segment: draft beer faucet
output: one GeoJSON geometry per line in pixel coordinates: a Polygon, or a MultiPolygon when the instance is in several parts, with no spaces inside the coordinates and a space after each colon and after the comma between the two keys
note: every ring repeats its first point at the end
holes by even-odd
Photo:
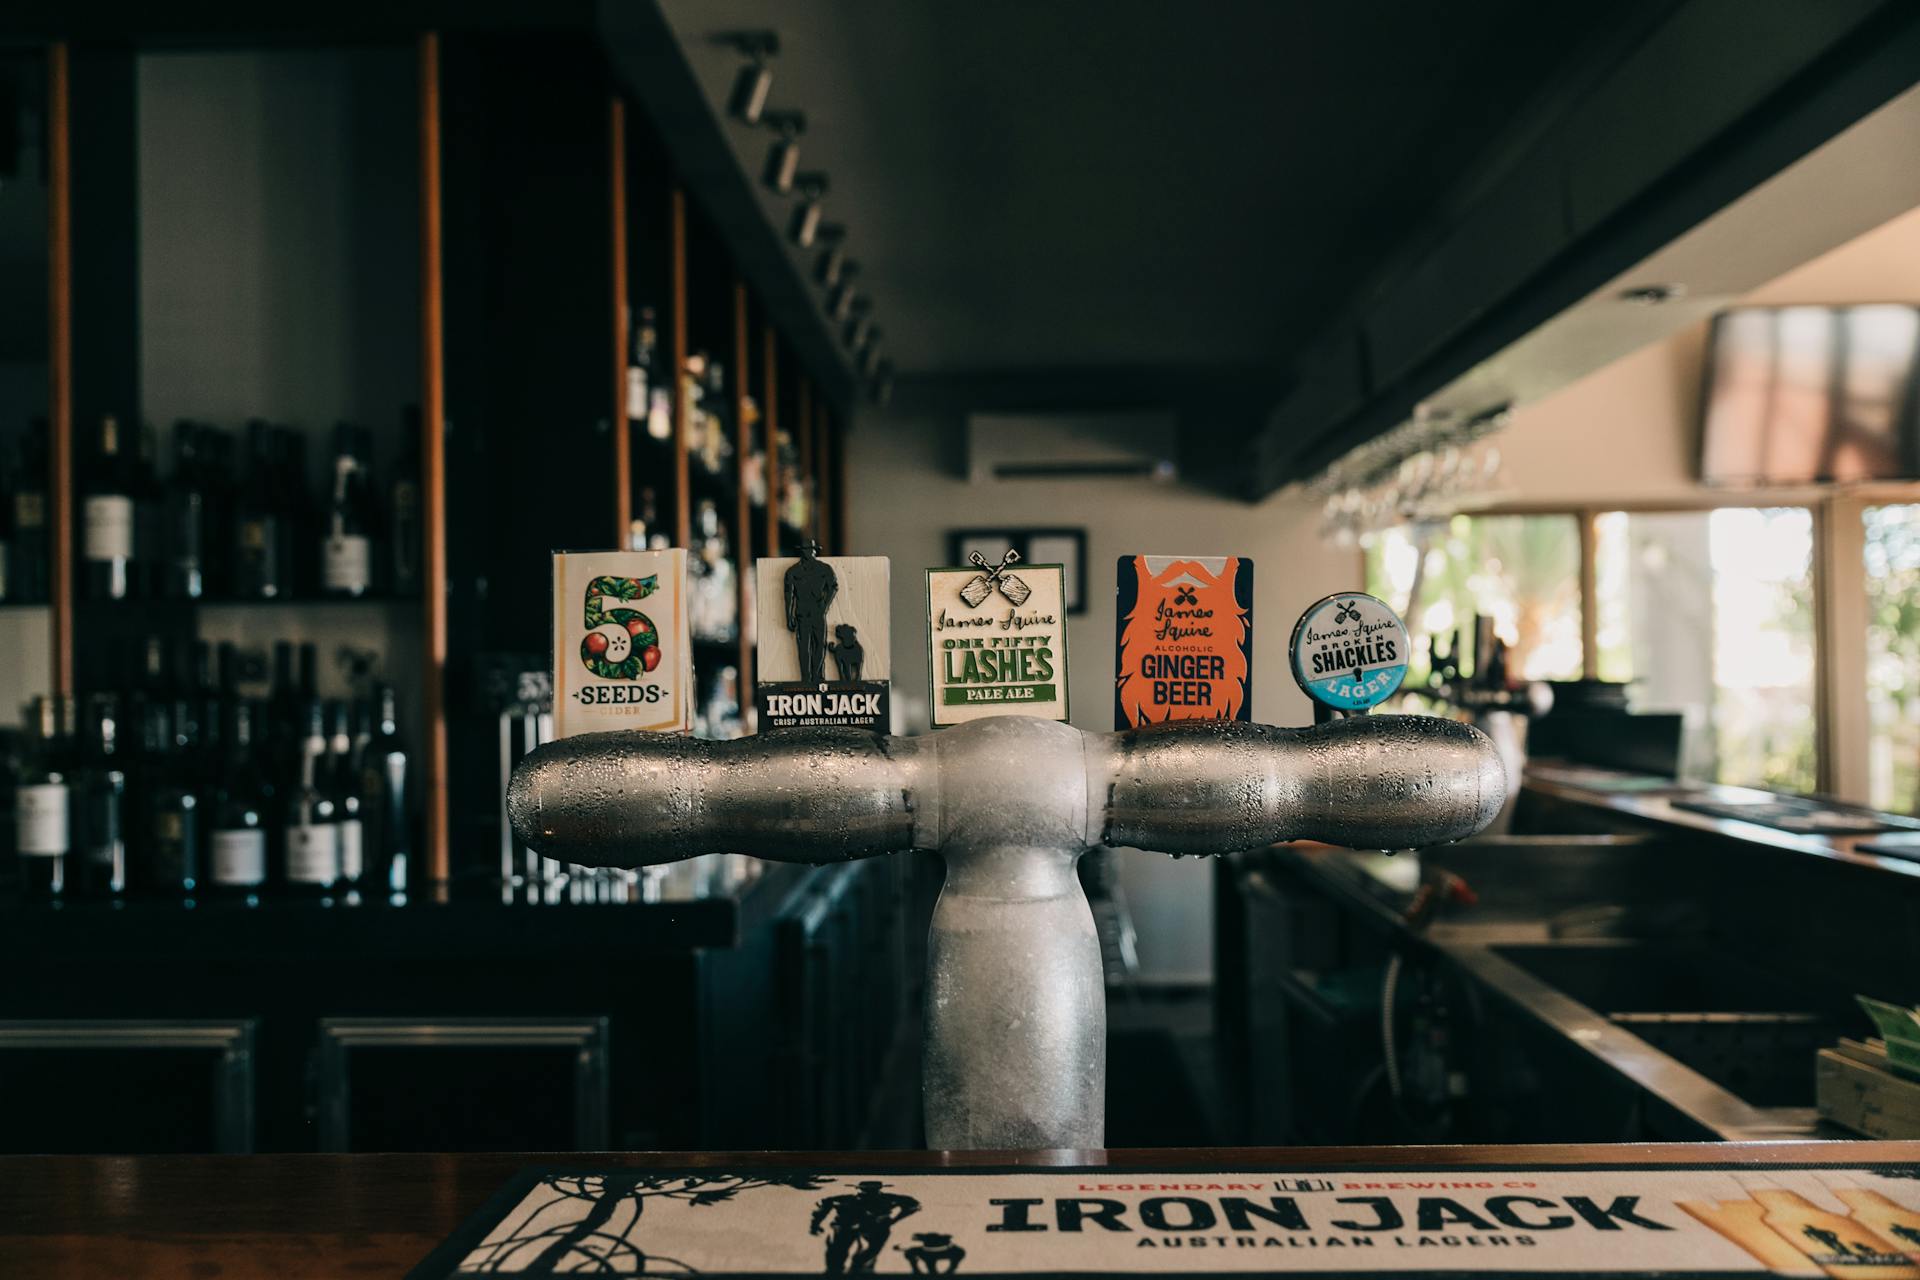
{"type": "Polygon", "coordinates": [[[1222,854],[1300,838],[1365,849],[1404,850],[1461,839],[1482,830],[1502,808],[1506,786],[1500,758],[1484,734],[1454,721],[1412,716],[1365,716],[1298,730],[1227,721],[1190,721],[1119,733],[1091,733],[1035,717],[982,719],[918,737],[887,737],[860,730],[791,728],[723,743],[632,731],[581,735],[540,746],[516,767],[507,798],[512,826],[526,844],[563,862],[632,868],[728,851],[780,861],[827,864],[912,849],[938,851],[947,867],[929,938],[924,1085],[928,1144],[935,1149],[1097,1148],[1104,1145],[1105,993],[1098,937],[1074,864],[1093,845],[1129,847],[1179,854],[1222,854]]]}

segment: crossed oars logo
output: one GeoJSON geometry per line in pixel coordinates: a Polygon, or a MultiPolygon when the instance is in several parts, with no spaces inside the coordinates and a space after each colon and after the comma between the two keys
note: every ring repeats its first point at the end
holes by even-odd
{"type": "Polygon", "coordinates": [[[1020,556],[1016,550],[1008,548],[998,565],[991,565],[979,551],[970,552],[969,561],[984,571],[964,584],[957,593],[969,608],[978,608],[997,588],[1001,595],[1017,607],[1025,603],[1032,593],[1031,587],[1020,578],[1008,571],[1009,565],[1019,562],[1020,556]]]}

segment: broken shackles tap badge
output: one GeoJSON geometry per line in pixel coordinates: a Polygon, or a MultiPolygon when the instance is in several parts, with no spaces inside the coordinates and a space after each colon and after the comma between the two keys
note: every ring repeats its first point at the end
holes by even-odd
{"type": "Polygon", "coordinates": [[[1246,557],[1188,557],[1133,555],[1119,558],[1117,575],[1115,729],[1128,729],[1172,720],[1205,719],[1251,720],[1253,562],[1246,557]]]}
{"type": "Polygon", "coordinates": [[[1294,677],[1304,692],[1318,704],[1340,714],[1362,714],[1397,693],[1406,677],[1410,647],[1406,626],[1390,606],[1374,596],[1354,591],[1330,595],[1308,607],[1295,626],[1290,643],[1290,659],[1294,677]]]}
{"type": "Polygon", "coordinates": [[[808,541],[797,558],[761,558],[756,565],[758,668],[755,698],[761,728],[820,727],[858,727],[884,733],[890,730],[889,566],[886,557],[820,557],[817,544],[808,541]]]}
{"type": "Polygon", "coordinates": [[[931,719],[935,728],[993,716],[1020,715],[1060,721],[1068,720],[1068,702],[1064,571],[1061,565],[1022,565],[1018,574],[1009,571],[1020,557],[1010,549],[996,566],[974,552],[971,567],[936,568],[927,570],[931,719]]]}
{"type": "Polygon", "coordinates": [[[687,553],[685,549],[630,552],[555,552],[553,558],[554,607],[553,644],[554,736],[612,730],[684,731],[691,726],[691,653],[685,609],[687,553]]]}

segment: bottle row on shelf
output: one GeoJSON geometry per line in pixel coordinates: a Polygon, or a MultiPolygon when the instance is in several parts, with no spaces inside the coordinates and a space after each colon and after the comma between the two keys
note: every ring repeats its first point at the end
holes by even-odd
{"type": "MultiPolygon", "coordinates": [[[[752,507],[764,509],[769,501],[769,471],[761,407],[750,391],[742,393],[737,406],[729,394],[726,366],[705,351],[689,353],[680,377],[687,408],[687,441],[690,469],[725,487],[731,487],[736,456],[740,459],[738,474],[752,507]]],[[[666,358],[660,352],[654,308],[641,307],[637,324],[633,324],[626,384],[626,413],[630,426],[662,446],[673,441],[673,405],[666,358]]],[[[780,518],[796,528],[806,528],[813,512],[813,483],[802,464],[791,432],[779,427],[774,438],[778,464],[780,518]]],[[[636,516],[637,540],[630,535],[628,549],[645,549],[647,533],[636,516]]]]}
{"type": "Polygon", "coordinates": [[[387,896],[405,892],[413,843],[415,778],[399,724],[395,690],[377,683],[346,699],[318,697],[314,646],[302,645],[296,677],[291,644],[276,644],[273,683],[265,699],[241,693],[238,653],[222,644],[216,676],[209,645],[172,646],[155,636],[146,640],[139,677],[81,698],[38,696],[26,708],[26,732],[12,751],[14,842],[21,897],[39,901],[230,898],[254,902],[267,895],[314,898],[387,896]]]}
{"type": "MultiPolygon", "coordinates": [[[[172,470],[161,467],[157,431],[148,423],[130,434],[115,415],[102,416],[78,462],[82,595],[97,600],[284,600],[413,594],[420,586],[422,536],[418,411],[408,409],[397,458],[383,487],[376,479],[371,432],[345,422],[335,426],[329,483],[319,492],[308,483],[307,440],[300,432],[257,419],[248,423],[241,438],[208,424],[183,419],[174,425],[172,470]]],[[[48,599],[47,423],[36,418],[20,443],[0,511],[0,602],[40,603],[48,599]]]]}

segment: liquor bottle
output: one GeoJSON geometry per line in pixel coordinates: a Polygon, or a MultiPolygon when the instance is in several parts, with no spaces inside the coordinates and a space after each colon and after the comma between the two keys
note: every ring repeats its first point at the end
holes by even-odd
{"type": "Polygon", "coordinates": [[[12,499],[12,529],[9,560],[10,600],[22,603],[45,603],[50,597],[50,560],[48,524],[48,426],[45,418],[33,418],[19,450],[20,464],[15,472],[12,499]]]}
{"type": "Polygon", "coordinates": [[[648,549],[650,535],[659,525],[656,493],[652,487],[642,487],[636,513],[630,521],[626,549],[635,551],[648,549]]]}
{"type": "Polygon", "coordinates": [[[129,569],[131,594],[138,598],[158,598],[164,594],[169,558],[166,535],[167,501],[159,478],[157,435],[151,422],[142,422],[138,430],[128,491],[133,503],[133,554],[129,569]]]}
{"type": "Polygon", "coordinates": [[[71,818],[70,768],[62,735],[62,704],[53,697],[37,696],[26,706],[27,738],[14,781],[15,847],[20,860],[21,897],[31,901],[62,901],[69,893],[71,818]]]}
{"type": "Polygon", "coordinates": [[[206,593],[206,531],[208,526],[207,461],[200,451],[205,438],[198,425],[185,419],[175,422],[174,435],[175,452],[173,474],[165,495],[167,555],[161,594],[174,599],[201,599],[206,593]]]}
{"type": "Polygon", "coordinates": [[[125,599],[130,593],[135,530],[134,504],[130,463],[123,452],[119,423],[112,414],[102,417],[97,438],[98,452],[89,473],[83,501],[84,532],[83,555],[86,567],[86,594],[93,599],[125,599]]]}
{"type": "Polygon", "coordinates": [[[322,550],[322,586],[328,596],[361,597],[370,590],[372,577],[371,504],[362,463],[355,450],[355,428],[343,423],[336,426],[333,483],[322,550]]]}
{"type": "Polygon", "coordinates": [[[229,703],[223,735],[225,747],[219,782],[212,794],[208,868],[208,891],[215,896],[255,900],[265,885],[268,869],[268,837],[266,825],[273,808],[274,792],[256,750],[259,708],[249,700],[237,699],[229,703]]]}
{"type": "Polygon", "coordinates": [[[674,433],[674,419],[672,393],[668,386],[654,385],[650,388],[647,418],[647,433],[650,439],[663,442],[672,440],[674,433]]]}
{"type": "Polygon", "coordinates": [[[648,421],[651,402],[651,389],[656,385],[655,364],[657,345],[657,329],[654,309],[649,306],[640,308],[638,323],[634,325],[627,372],[625,413],[630,422],[648,421]]]}
{"type": "Polygon", "coordinates": [[[106,900],[117,899],[126,891],[128,868],[125,822],[127,787],[118,698],[113,693],[92,694],[87,702],[79,748],[82,756],[73,775],[71,797],[74,857],[72,867],[74,896],[106,900]]]}
{"type": "Polygon", "coordinates": [[[1751,1197],[1766,1210],[1763,1222],[1830,1276],[1861,1280],[1913,1280],[1920,1275],[1920,1267],[1909,1261],[1901,1250],[1854,1219],[1824,1210],[1769,1176],[1742,1174],[1736,1176],[1751,1197]]]}
{"type": "Polygon", "coordinates": [[[410,758],[398,733],[396,692],[390,684],[379,684],[374,691],[375,722],[373,735],[359,753],[361,801],[366,868],[363,877],[368,893],[403,893],[407,887],[412,841],[410,758]]]}
{"type": "Polygon", "coordinates": [[[282,817],[284,861],[281,878],[284,892],[294,896],[329,896],[340,875],[339,831],[333,797],[320,786],[328,747],[322,704],[310,698],[303,707],[304,735],[301,744],[298,775],[285,792],[282,817]]]}
{"type": "Polygon", "coordinates": [[[360,776],[353,753],[348,703],[333,699],[325,707],[328,736],[328,753],[325,763],[326,780],[324,788],[332,800],[338,833],[339,887],[344,891],[361,889],[365,869],[363,809],[360,776]]]}
{"type": "Polygon", "coordinates": [[[731,431],[732,415],[726,389],[725,367],[721,361],[709,359],[706,372],[706,388],[703,403],[707,417],[707,428],[703,443],[703,459],[709,471],[723,475],[735,452],[731,431]]]}
{"type": "Polygon", "coordinates": [[[739,435],[745,454],[745,461],[742,469],[743,483],[746,488],[751,506],[764,509],[768,499],[767,459],[761,426],[762,419],[757,402],[752,396],[742,397],[742,418],[739,435]]]}
{"type": "Polygon", "coordinates": [[[396,594],[407,594],[419,591],[423,542],[420,479],[421,418],[418,407],[409,406],[403,416],[403,429],[398,459],[393,471],[389,501],[390,590],[396,594]]]}
{"type": "Polygon", "coordinates": [[[289,517],[281,507],[271,427],[261,419],[249,421],[246,474],[236,500],[236,534],[233,561],[233,594],[239,598],[277,599],[289,595],[291,586],[284,546],[289,517]]]}

